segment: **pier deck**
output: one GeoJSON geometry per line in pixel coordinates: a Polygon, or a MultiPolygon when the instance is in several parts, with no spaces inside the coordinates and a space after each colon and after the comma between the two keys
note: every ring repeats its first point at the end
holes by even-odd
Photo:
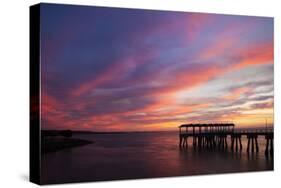
{"type": "Polygon", "coordinates": [[[222,149],[226,150],[228,148],[228,144],[227,137],[231,138],[230,149],[234,151],[242,150],[242,146],[241,137],[243,136],[248,138],[247,147],[247,152],[259,152],[258,137],[263,137],[266,141],[266,148],[264,152],[267,157],[268,154],[273,155],[273,139],[274,137],[273,128],[263,129],[239,130],[235,130],[235,123],[221,123],[185,124],[179,126],[179,148],[188,148],[188,138],[192,138],[192,144],[194,148],[222,149]]]}

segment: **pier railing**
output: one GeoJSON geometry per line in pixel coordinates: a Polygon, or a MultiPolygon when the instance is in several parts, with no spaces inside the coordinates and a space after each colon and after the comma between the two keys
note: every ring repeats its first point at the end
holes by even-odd
{"type": "Polygon", "coordinates": [[[240,129],[240,130],[238,129],[234,130],[234,133],[247,134],[253,133],[258,134],[264,134],[271,133],[275,130],[271,127],[269,128],[264,128],[260,129],[262,128],[256,129],[240,129]]]}

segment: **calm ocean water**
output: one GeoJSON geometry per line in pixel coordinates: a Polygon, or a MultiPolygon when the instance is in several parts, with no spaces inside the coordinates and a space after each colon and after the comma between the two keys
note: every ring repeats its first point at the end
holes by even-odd
{"type": "MultiPolygon", "coordinates": [[[[159,132],[157,133],[140,133],[118,134],[86,134],[74,135],[74,137],[94,141],[94,143],[80,147],[68,149],[53,153],[42,155],[41,168],[42,183],[56,183],[69,182],[92,181],[111,180],[162,177],[222,173],[273,170],[273,159],[264,157],[265,141],[263,137],[258,138],[260,149],[259,153],[247,154],[246,150],[247,138],[242,139],[243,148],[241,152],[222,151],[193,150],[191,138],[189,141],[189,149],[180,150],[178,146],[178,132],[159,132]]],[[[227,144],[230,146],[230,139],[227,144]]]]}

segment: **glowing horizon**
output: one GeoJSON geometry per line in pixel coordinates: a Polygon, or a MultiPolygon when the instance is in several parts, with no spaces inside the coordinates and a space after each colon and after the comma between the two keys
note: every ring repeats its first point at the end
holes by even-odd
{"type": "Polygon", "coordinates": [[[144,10],[60,5],[44,4],[41,8],[41,78],[42,82],[41,93],[41,113],[43,129],[62,129],[104,131],[135,131],[176,130],[180,124],[196,122],[208,122],[231,121],[235,123],[237,127],[265,127],[265,120],[269,126],[273,126],[274,89],[273,82],[273,18],[266,17],[238,16],[214,14],[144,10]]]}

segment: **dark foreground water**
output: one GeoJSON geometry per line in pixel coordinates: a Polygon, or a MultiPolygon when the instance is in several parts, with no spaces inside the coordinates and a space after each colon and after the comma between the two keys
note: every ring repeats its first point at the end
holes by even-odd
{"type": "MultiPolygon", "coordinates": [[[[263,137],[259,138],[260,153],[247,154],[246,149],[246,138],[242,139],[243,148],[241,152],[222,151],[218,151],[194,150],[191,145],[191,138],[189,141],[189,148],[181,151],[178,146],[178,133],[174,132],[163,132],[161,133],[140,133],[118,134],[105,134],[101,135],[93,134],[88,134],[74,135],[74,137],[94,141],[95,143],[79,147],[42,155],[41,166],[42,184],[71,182],[90,181],[112,180],[127,179],[144,178],[191,175],[223,173],[273,170],[273,159],[264,157],[265,141],[263,137]]],[[[227,144],[230,145],[230,139],[227,144]]]]}

